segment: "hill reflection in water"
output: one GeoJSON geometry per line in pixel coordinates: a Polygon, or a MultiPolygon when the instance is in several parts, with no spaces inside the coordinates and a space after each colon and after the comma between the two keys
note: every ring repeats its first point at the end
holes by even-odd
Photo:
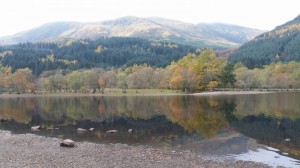
{"type": "Polygon", "coordinates": [[[41,125],[43,129],[35,133],[40,135],[69,138],[81,141],[88,141],[104,143],[125,143],[133,145],[151,145],[161,147],[175,147],[215,155],[241,154],[251,150],[256,150],[264,145],[279,149],[278,153],[287,155],[300,160],[300,106],[298,102],[300,93],[269,93],[271,94],[223,96],[125,96],[63,97],[42,97],[20,98],[2,98],[0,102],[0,116],[1,120],[0,127],[15,133],[25,133],[30,132],[30,127],[34,125],[41,125]],[[87,129],[95,127],[95,131],[89,131],[83,134],[78,134],[76,130],[78,127],[87,129]],[[106,130],[117,129],[119,133],[107,135],[106,130]],[[60,128],[57,130],[47,130],[50,128],[60,128]],[[133,129],[133,133],[128,133],[128,129],[133,129]]]}

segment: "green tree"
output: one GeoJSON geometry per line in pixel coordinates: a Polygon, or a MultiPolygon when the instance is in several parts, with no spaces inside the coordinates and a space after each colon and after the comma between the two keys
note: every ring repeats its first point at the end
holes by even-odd
{"type": "Polygon", "coordinates": [[[75,93],[77,93],[78,90],[81,89],[82,85],[83,87],[83,80],[82,75],[81,73],[77,71],[74,71],[69,74],[67,76],[68,84],[69,82],[70,86],[75,93]]]}
{"type": "Polygon", "coordinates": [[[230,64],[230,63],[226,65],[222,70],[220,76],[221,81],[224,87],[225,86],[228,84],[229,84],[229,87],[234,87],[234,83],[236,82],[236,75],[233,73],[234,69],[234,64],[230,64]]]}
{"type": "Polygon", "coordinates": [[[127,74],[124,72],[120,72],[118,73],[116,79],[117,77],[117,86],[122,89],[122,92],[125,93],[126,93],[126,89],[128,88],[127,78],[127,74]]]}

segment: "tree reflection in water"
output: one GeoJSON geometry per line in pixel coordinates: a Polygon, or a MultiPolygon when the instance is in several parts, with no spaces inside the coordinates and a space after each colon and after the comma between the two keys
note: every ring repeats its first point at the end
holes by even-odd
{"type": "Polygon", "coordinates": [[[2,121],[6,120],[9,122],[1,123],[1,127],[18,133],[27,130],[33,125],[40,124],[44,128],[54,128],[59,127],[59,130],[45,131],[38,133],[50,136],[56,136],[60,135],[69,136],[77,136],[73,138],[81,139],[88,138],[93,141],[121,142],[128,143],[132,142],[141,144],[162,142],[168,145],[179,145],[184,139],[195,138],[199,140],[212,138],[216,137],[225,132],[236,131],[248,137],[255,139],[260,143],[277,148],[292,155],[298,159],[300,155],[300,106],[297,101],[300,97],[300,93],[278,93],[276,94],[247,95],[225,96],[116,96],[82,97],[43,97],[21,98],[2,98],[0,102],[0,117],[2,121]],[[78,135],[76,130],[79,127],[88,129],[92,127],[97,129],[93,132],[89,132],[88,135],[78,135]],[[105,132],[110,129],[118,129],[119,133],[115,135],[109,135],[105,132]],[[128,134],[127,129],[134,129],[133,134],[128,134]],[[291,141],[284,141],[289,138],[291,141]]]}

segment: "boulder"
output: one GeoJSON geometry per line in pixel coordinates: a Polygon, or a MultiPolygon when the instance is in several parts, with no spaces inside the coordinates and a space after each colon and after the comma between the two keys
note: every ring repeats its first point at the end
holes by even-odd
{"type": "Polygon", "coordinates": [[[93,131],[94,131],[94,128],[91,128],[88,130],[93,131]]]}
{"type": "Polygon", "coordinates": [[[133,129],[129,129],[128,132],[131,133],[133,132],[133,129]]]}
{"type": "Polygon", "coordinates": [[[107,133],[117,133],[119,131],[115,130],[108,130],[107,133]]]}
{"type": "Polygon", "coordinates": [[[78,128],[77,131],[79,133],[83,133],[87,132],[87,130],[82,128],[78,128]]]}
{"type": "Polygon", "coordinates": [[[40,125],[36,126],[31,127],[31,130],[34,131],[39,131],[41,127],[40,125]]]}
{"type": "Polygon", "coordinates": [[[69,139],[67,139],[63,140],[60,144],[60,146],[67,147],[74,147],[75,146],[75,142],[73,140],[69,139]]]}

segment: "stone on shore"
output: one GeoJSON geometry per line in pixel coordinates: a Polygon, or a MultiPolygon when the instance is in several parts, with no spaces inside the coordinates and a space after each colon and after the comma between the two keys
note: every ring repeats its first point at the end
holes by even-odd
{"type": "Polygon", "coordinates": [[[115,130],[108,130],[107,133],[117,133],[119,131],[115,130]]]}
{"type": "Polygon", "coordinates": [[[30,128],[32,129],[30,130],[35,131],[39,131],[41,127],[42,126],[34,126],[30,128]]]}
{"type": "Polygon", "coordinates": [[[75,142],[73,140],[69,139],[67,139],[63,140],[60,144],[60,146],[67,147],[74,147],[75,146],[75,142]]]}
{"type": "Polygon", "coordinates": [[[83,133],[87,132],[87,130],[82,128],[78,128],[77,131],[79,133],[83,133]]]}

